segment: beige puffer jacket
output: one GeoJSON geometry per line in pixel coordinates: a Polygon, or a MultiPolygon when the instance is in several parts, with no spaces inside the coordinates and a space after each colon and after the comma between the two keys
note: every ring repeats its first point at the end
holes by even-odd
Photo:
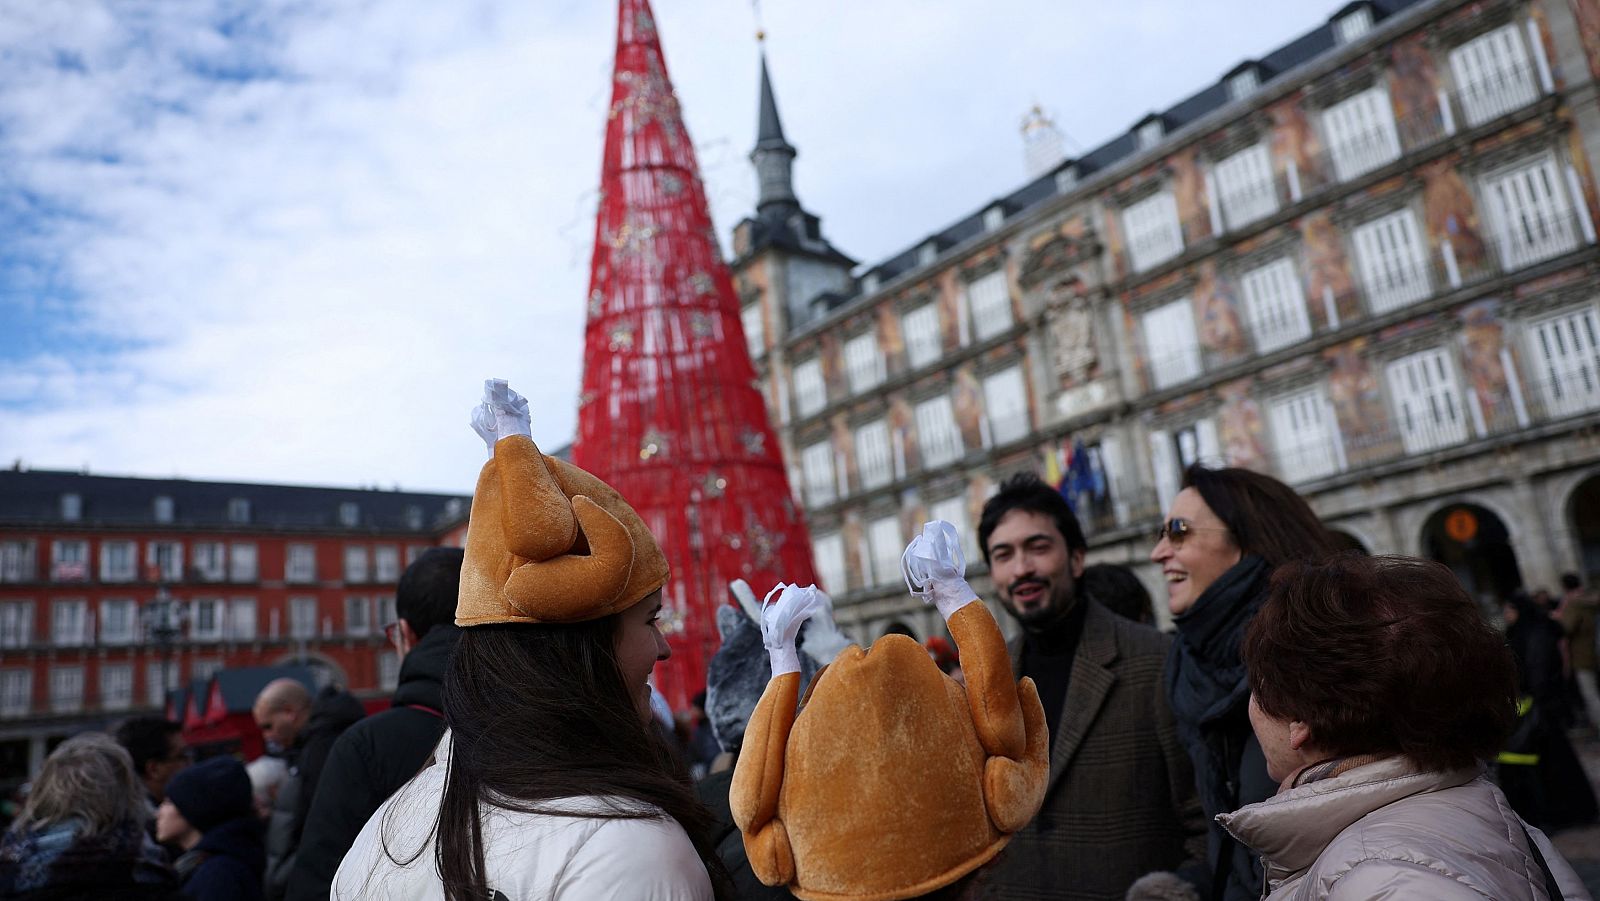
{"type": "MultiPolygon", "coordinates": [[[[1478,768],[1448,772],[1419,772],[1406,757],[1390,757],[1352,768],[1345,773],[1287,790],[1269,799],[1216,818],[1230,833],[1260,854],[1266,875],[1266,897],[1272,901],[1355,901],[1359,899],[1439,899],[1443,901],[1550,901],[1544,877],[1529,851],[1521,822],[1497,787],[1478,768]]],[[[1528,827],[1566,899],[1591,899],[1580,880],[1541,832],[1528,827]]]]}

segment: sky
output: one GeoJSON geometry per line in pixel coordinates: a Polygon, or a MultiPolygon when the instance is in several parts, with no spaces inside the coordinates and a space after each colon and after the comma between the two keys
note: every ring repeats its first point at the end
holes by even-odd
{"type": "MultiPolygon", "coordinates": [[[[0,0],[0,464],[110,474],[470,492],[484,448],[467,423],[485,377],[503,377],[530,399],[535,441],[550,451],[570,441],[575,428],[588,269],[615,34],[615,3],[603,0],[0,0]]],[[[1325,20],[1340,2],[1238,0],[764,0],[655,0],[658,28],[722,238],[755,206],[755,178],[747,158],[756,127],[758,14],[786,135],[797,148],[795,190],[835,245],[868,265],[893,255],[1026,182],[1019,121],[1035,102],[1053,114],[1075,151],[1089,149],[1325,20]]]]}

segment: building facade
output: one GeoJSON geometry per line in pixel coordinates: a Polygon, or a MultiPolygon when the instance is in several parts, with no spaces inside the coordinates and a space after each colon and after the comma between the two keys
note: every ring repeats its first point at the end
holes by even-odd
{"type": "MultiPolygon", "coordinates": [[[[772,226],[765,209],[735,229],[734,252],[748,335],[810,524],[818,569],[848,628],[864,639],[900,624],[925,637],[941,625],[900,586],[899,552],[925,518],[945,518],[972,534],[983,500],[1013,471],[1065,472],[1095,559],[1135,564],[1160,602],[1165,595],[1147,558],[1163,512],[1191,462],[1258,468],[1295,485],[1348,544],[1371,552],[1422,555],[1447,563],[1486,605],[1517,588],[1553,587],[1564,570],[1600,577],[1600,255],[1596,251],[1600,3],[1595,0],[1390,0],[1352,3],[1294,42],[1234,68],[1220,80],[1077,159],[1071,159],[891,259],[823,288],[794,274],[825,266],[817,253],[772,226]]],[[[794,201],[789,233],[820,232],[794,201]]],[[[769,86],[763,86],[761,123],[776,119],[769,86]]],[[[773,168],[756,146],[764,197],[773,168]]],[[[983,566],[974,537],[968,553],[981,586],[983,566]]]]}
{"type": "Polygon", "coordinates": [[[107,477],[60,472],[0,471],[0,782],[34,773],[55,741],[132,713],[161,711],[171,690],[207,680],[217,669],[304,662],[322,679],[371,698],[394,688],[399,663],[383,629],[394,620],[395,586],[404,567],[428,546],[459,544],[471,498],[435,494],[107,477]]]}

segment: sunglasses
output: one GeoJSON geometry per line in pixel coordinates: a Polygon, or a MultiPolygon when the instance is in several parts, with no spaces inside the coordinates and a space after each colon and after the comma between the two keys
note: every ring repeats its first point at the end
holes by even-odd
{"type": "Polygon", "coordinates": [[[1167,540],[1171,546],[1175,548],[1180,547],[1189,536],[1196,532],[1206,531],[1227,532],[1227,527],[1210,527],[1196,526],[1189,519],[1175,517],[1168,520],[1157,530],[1156,539],[1158,543],[1163,539],[1167,540]]]}

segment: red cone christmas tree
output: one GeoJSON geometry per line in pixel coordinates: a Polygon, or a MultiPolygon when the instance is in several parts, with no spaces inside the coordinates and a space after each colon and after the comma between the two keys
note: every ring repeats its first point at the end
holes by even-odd
{"type": "Polygon", "coordinates": [[[779,580],[809,584],[815,580],[808,534],[795,505],[745,342],[732,277],[720,254],[694,152],[668,75],[648,0],[620,0],[612,100],[608,117],[588,306],[583,381],[573,462],[611,484],[635,507],[660,542],[674,573],[665,590],[664,626],[674,656],[657,668],[657,685],[677,710],[705,685],[706,662],[719,644],[714,609],[729,600],[728,582],[743,577],[760,595],[779,580]]]}

